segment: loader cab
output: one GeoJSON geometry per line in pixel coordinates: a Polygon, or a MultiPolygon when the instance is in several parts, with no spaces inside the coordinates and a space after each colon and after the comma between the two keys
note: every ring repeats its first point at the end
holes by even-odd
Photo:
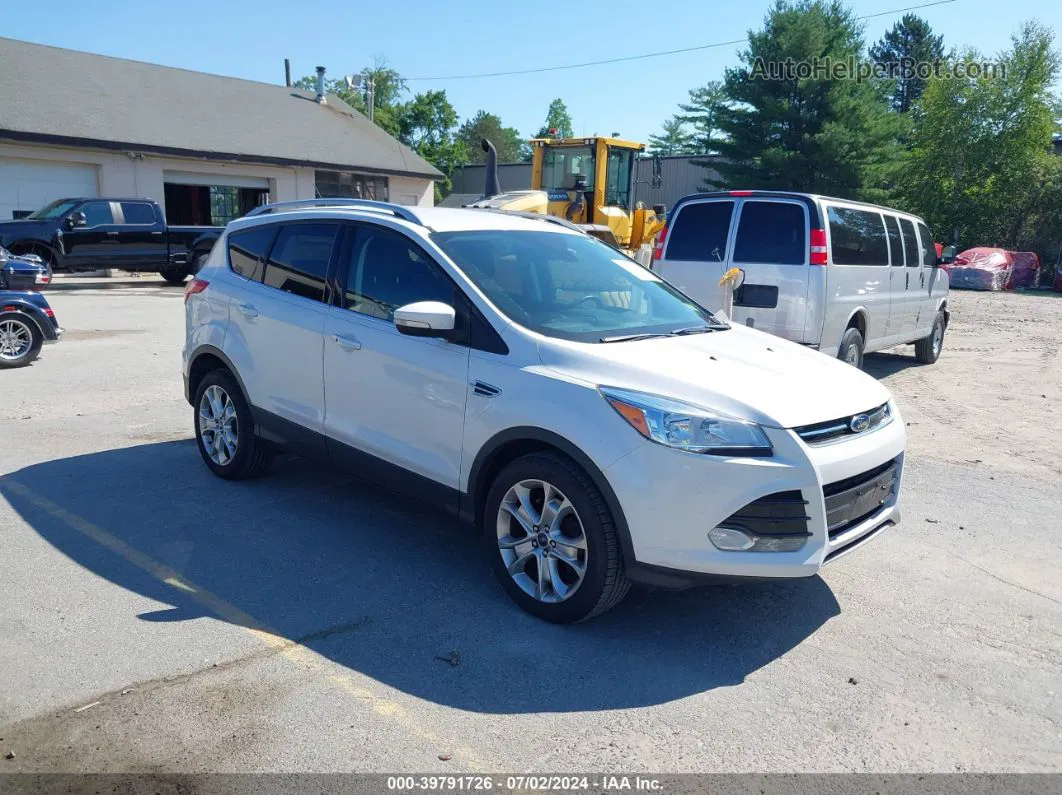
{"type": "Polygon", "coordinates": [[[628,219],[633,207],[633,190],[635,157],[646,148],[644,144],[607,137],[561,139],[553,138],[533,139],[532,189],[547,191],[549,204],[548,213],[581,224],[603,224],[613,227],[621,216],[628,219]]]}

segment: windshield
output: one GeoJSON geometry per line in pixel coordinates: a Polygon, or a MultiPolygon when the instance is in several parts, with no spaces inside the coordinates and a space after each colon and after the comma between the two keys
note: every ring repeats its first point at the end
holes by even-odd
{"type": "Polygon", "coordinates": [[[588,146],[572,147],[553,147],[547,146],[543,152],[542,189],[547,190],[570,189],[574,187],[575,175],[580,175],[586,180],[587,190],[592,190],[594,182],[594,157],[592,148],[588,146]]]}
{"type": "Polygon", "coordinates": [[[478,231],[438,232],[431,237],[439,246],[487,296],[496,307],[515,322],[544,335],[585,342],[619,341],[634,336],[708,330],[719,323],[710,313],[644,267],[589,236],[541,231],[478,231]]]}
{"type": "Polygon", "coordinates": [[[34,212],[27,216],[28,219],[54,219],[64,214],[77,205],[78,201],[68,200],[57,200],[34,212]]]}

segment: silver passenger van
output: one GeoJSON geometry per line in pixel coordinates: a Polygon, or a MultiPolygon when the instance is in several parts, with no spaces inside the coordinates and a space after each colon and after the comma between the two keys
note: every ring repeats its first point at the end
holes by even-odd
{"type": "Polygon", "coordinates": [[[915,344],[918,361],[931,364],[939,357],[949,319],[947,272],[940,267],[932,235],[922,218],[890,208],[811,194],[737,190],[689,195],[680,200],[670,212],[667,226],[657,242],[652,269],[707,308],[717,310],[723,305],[722,275],[735,266],[744,272],[743,284],[735,291],[731,320],[816,348],[861,367],[864,354],[900,344],[915,344]]]}

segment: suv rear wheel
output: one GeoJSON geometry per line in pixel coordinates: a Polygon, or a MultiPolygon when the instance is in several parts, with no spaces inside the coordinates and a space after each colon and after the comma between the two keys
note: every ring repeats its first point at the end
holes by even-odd
{"type": "Polygon", "coordinates": [[[240,479],[259,475],[266,471],[274,456],[274,451],[264,442],[256,436],[249,406],[234,378],[226,370],[218,369],[207,374],[198,385],[194,405],[195,429],[198,448],[207,466],[217,475],[226,479],[240,479]]]}
{"type": "Polygon", "coordinates": [[[605,611],[619,602],[629,590],[614,520],[599,490],[583,470],[570,459],[556,452],[528,454],[511,462],[496,477],[488,496],[484,514],[483,540],[490,564],[506,592],[524,609],[540,618],[557,623],[579,622],[605,611]]]}

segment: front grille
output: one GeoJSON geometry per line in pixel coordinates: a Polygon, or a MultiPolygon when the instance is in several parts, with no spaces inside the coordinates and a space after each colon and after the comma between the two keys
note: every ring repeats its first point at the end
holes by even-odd
{"type": "Polygon", "coordinates": [[[832,540],[874,515],[895,492],[900,470],[899,461],[895,459],[858,475],[823,486],[828,536],[832,540]]]}
{"type": "Polygon", "coordinates": [[[758,536],[778,536],[809,535],[807,524],[809,518],[806,513],[807,503],[798,489],[770,494],[748,504],[719,524],[733,527],[758,536]]]}
{"type": "Polygon", "coordinates": [[[798,427],[793,430],[809,445],[820,445],[846,436],[861,435],[884,425],[891,419],[891,413],[887,403],[865,413],[867,420],[867,427],[859,431],[853,431],[852,426],[853,419],[863,415],[852,415],[837,419],[798,427]]]}

